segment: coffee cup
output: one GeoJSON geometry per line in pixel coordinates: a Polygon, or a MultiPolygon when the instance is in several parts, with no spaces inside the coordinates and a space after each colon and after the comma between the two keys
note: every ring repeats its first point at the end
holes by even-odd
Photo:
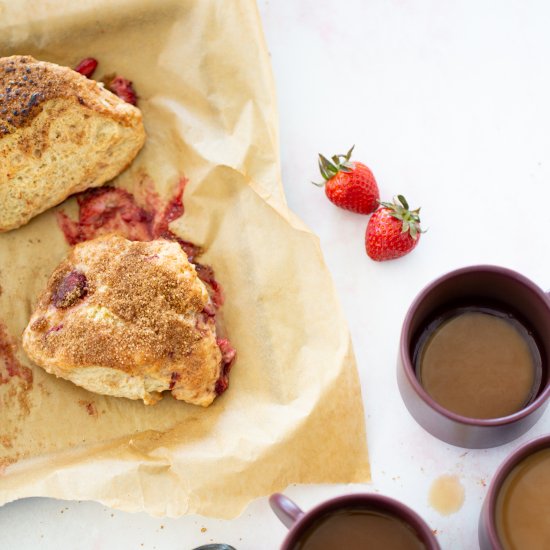
{"type": "Polygon", "coordinates": [[[350,494],[330,499],[320,504],[307,512],[302,511],[294,502],[282,494],[276,493],[269,498],[270,506],[289,532],[282,544],[281,550],[329,550],[347,548],[362,548],[368,542],[368,548],[379,548],[383,550],[439,550],[440,546],[431,530],[418,514],[400,502],[380,495],[366,494],[350,494]]]}
{"type": "Polygon", "coordinates": [[[549,548],[550,540],[550,494],[549,490],[550,480],[550,434],[529,442],[520,447],[509,456],[499,468],[491,482],[481,511],[479,523],[479,542],[481,550],[538,549],[549,548]]]}
{"type": "Polygon", "coordinates": [[[409,308],[402,327],[397,373],[398,386],[404,402],[413,418],[432,435],[450,444],[468,448],[489,448],[510,442],[530,429],[544,413],[550,394],[550,298],[534,283],[519,273],[498,266],[480,265],[455,270],[435,280],[421,291],[409,308]]]}

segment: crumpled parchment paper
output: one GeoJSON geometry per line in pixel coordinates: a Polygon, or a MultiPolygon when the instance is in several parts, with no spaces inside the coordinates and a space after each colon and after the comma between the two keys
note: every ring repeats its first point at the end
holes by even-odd
{"type": "Polygon", "coordinates": [[[38,217],[25,227],[0,235],[0,319],[16,345],[18,361],[32,369],[33,381],[30,386],[16,375],[0,386],[0,503],[30,496],[96,500],[115,508],[173,516],[192,513],[221,517],[236,517],[250,500],[296,483],[364,482],[370,479],[361,391],[349,334],[315,236],[287,209],[280,181],[275,95],[269,59],[254,0],[161,0],[86,1],[0,0],[0,56],[23,54],[69,66],[90,55],[101,61],[94,79],[115,72],[135,82],[148,136],[146,145],[130,168],[113,183],[136,193],[144,178],[153,182],[158,193],[167,201],[180,177],[189,178],[184,197],[185,214],[170,226],[175,233],[206,248],[200,262],[212,265],[227,297],[222,311],[227,334],[238,351],[228,390],[207,409],[181,403],[168,396],[155,406],[89,393],[32,365],[20,347],[20,338],[38,295],[55,266],[69,250],[54,215],[60,209],[74,216],[76,210],[74,198],[38,217]]]}

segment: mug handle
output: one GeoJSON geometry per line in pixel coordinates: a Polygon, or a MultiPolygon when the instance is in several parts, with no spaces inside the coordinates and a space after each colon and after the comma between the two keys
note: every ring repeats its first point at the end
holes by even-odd
{"type": "Polygon", "coordinates": [[[281,522],[289,529],[304,515],[304,511],[299,508],[294,502],[284,495],[280,493],[275,493],[269,497],[269,503],[272,509],[281,522]]]}

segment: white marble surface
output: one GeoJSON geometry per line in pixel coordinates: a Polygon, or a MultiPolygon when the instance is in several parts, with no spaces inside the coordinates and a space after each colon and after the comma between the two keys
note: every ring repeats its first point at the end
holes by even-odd
{"type": "MultiPolygon", "coordinates": [[[[444,549],[477,549],[477,518],[488,483],[497,465],[517,444],[550,430],[550,410],[527,435],[511,444],[492,450],[468,451],[446,445],[424,432],[409,416],[400,399],[395,380],[395,356],[401,321],[412,298],[429,280],[455,267],[478,263],[500,264],[521,271],[544,288],[550,287],[546,206],[550,201],[550,38],[550,4],[541,1],[347,0],[259,0],[259,4],[274,68],[279,100],[283,180],[289,205],[318,235],[352,332],[364,393],[373,481],[369,486],[328,486],[290,487],[287,492],[306,509],[328,497],[356,490],[376,491],[402,500],[417,510],[435,530],[444,549]],[[363,242],[367,218],[337,209],[308,181],[318,179],[315,154],[341,152],[355,142],[356,157],[372,167],[384,198],[403,192],[413,206],[422,205],[424,225],[429,228],[414,253],[400,260],[379,265],[366,257],[363,242]],[[445,518],[429,507],[427,498],[431,482],[441,474],[457,474],[465,488],[466,500],[460,511],[445,518]]],[[[28,499],[4,506],[0,512],[0,549],[187,549],[213,541],[225,541],[240,550],[276,550],[285,533],[263,498],[252,503],[240,518],[227,522],[198,517],[163,519],[114,511],[95,503],[74,503],[43,499],[28,499]]]]}

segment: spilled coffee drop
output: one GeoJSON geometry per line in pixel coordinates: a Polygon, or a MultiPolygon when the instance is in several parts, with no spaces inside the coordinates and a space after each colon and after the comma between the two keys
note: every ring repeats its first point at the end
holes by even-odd
{"type": "Polygon", "coordinates": [[[442,515],[446,516],[457,512],[463,505],[465,497],[465,493],[464,488],[457,476],[451,475],[443,475],[434,480],[431,486],[429,494],[429,505],[442,515]]]}

